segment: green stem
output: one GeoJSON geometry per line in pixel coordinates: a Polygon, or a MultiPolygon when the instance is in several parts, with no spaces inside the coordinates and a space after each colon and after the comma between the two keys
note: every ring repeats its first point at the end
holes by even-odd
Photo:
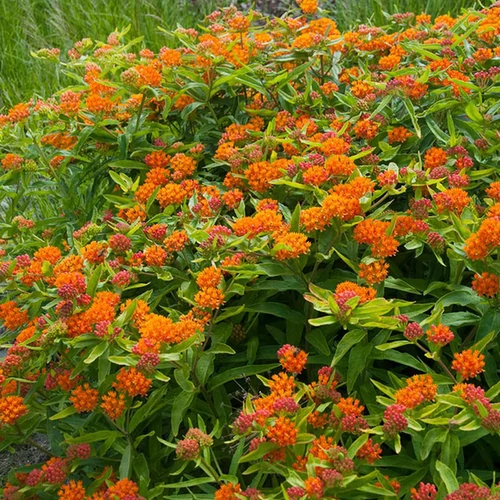
{"type": "Polygon", "coordinates": [[[220,477],[219,475],[207,461],[202,457],[200,459],[201,463],[206,470],[212,477],[216,482],[220,482],[220,477]]]}
{"type": "Polygon", "coordinates": [[[31,437],[26,436],[22,430],[17,422],[14,425],[14,426],[18,434],[22,437],[25,442],[36,448],[45,454],[51,457],[55,457],[55,455],[44,447],[35,442],[31,437]]]}

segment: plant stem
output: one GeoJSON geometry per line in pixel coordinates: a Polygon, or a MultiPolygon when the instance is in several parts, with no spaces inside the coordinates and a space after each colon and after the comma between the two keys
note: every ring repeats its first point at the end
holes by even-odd
{"type": "Polygon", "coordinates": [[[55,455],[49,450],[35,442],[31,437],[26,436],[22,430],[17,422],[16,422],[14,426],[18,434],[22,437],[25,442],[36,448],[45,454],[51,457],[55,457],[55,455]]]}

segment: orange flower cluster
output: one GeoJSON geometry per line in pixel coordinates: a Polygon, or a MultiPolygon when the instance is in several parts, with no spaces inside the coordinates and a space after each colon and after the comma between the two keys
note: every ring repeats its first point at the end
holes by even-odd
{"type": "Polygon", "coordinates": [[[116,381],[112,385],[120,392],[128,394],[130,397],[145,396],[151,388],[152,381],[143,374],[137,371],[135,367],[129,368],[121,368],[116,377],[116,381]]]}
{"type": "Polygon", "coordinates": [[[440,324],[438,325],[431,325],[430,329],[427,330],[426,333],[428,341],[441,347],[446,345],[450,343],[454,339],[454,335],[450,328],[444,325],[440,324]]]}
{"type": "Polygon", "coordinates": [[[230,484],[225,484],[220,487],[215,493],[214,500],[238,500],[242,492],[241,488],[239,484],[235,484],[229,483],[230,484]]]}
{"type": "Polygon", "coordinates": [[[479,296],[493,297],[500,292],[500,281],[498,276],[491,273],[485,272],[480,275],[479,274],[475,274],[472,284],[472,288],[479,296]]]}
{"type": "Polygon", "coordinates": [[[15,395],[9,395],[0,398],[0,422],[8,425],[12,425],[16,423],[19,418],[28,413],[28,410],[24,402],[23,398],[15,395]]]}
{"type": "Polygon", "coordinates": [[[364,280],[370,285],[380,283],[386,279],[388,275],[389,265],[384,259],[366,264],[364,263],[360,263],[359,268],[359,277],[364,280]]]}
{"type": "Polygon", "coordinates": [[[266,433],[268,440],[277,444],[281,447],[284,447],[293,445],[297,442],[298,430],[294,424],[289,418],[281,416],[276,419],[273,426],[267,428],[267,433],[266,433]]]}
{"type": "Polygon", "coordinates": [[[466,349],[460,353],[454,353],[454,360],[452,363],[452,368],[460,374],[463,380],[467,380],[475,377],[484,371],[485,362],[484,361],[485,357],[477,350],[466,349]]]}
{"type": "Polygon", "coordinates": [[[195,295],[195,301],[200,308],[219,309],[224,302],[225,296],[222,290],[217,288],[220,284],[222,280],[222,271],[214,267],[210,267],[202,270],[197,279],[197,283],[201,290],[195,295]]]}
{"type": "Polygon", "coordinates": [[[406,387],[398,390],[394,396],[397,404],[400,404],[407,408],[412,409],[424,402],[433,401],[437,392],[437,386],[434,382],[431,375],[415,375],[415,376],[406,380],[406,387]]]}
{"type": "Polygon", "coordinates": [[[338,301],[344,292],[351,292],[355,295],[360,297],[360,303],[364,303],[374,299],[376,296],[376,291],[374,288],[361,286],[349,281],[345,281],[337,285],[335,289],[334,296],[335,300],[338,301]]]}
{"type": "Polygon", "coordinates": [[[468,257],[472,260],[484,260],[490,252],[494,251],[500,244],[500,218],[487,218],[482,222],[478,231],[474,233],[466,240],[464,249],[468,257]]]}
{"type": "Polygon", "coordinates": [[[273,236],[277,247],[276,256],[276,260],[282,260],[293,259],[308,253],[310,248],[311,244],[307,239],[307,236],[301,233],[293,232],[279,232],[273,236]]]}
{"type": "Polygon", "coordinates": [[[426,151],[425,156],[424,168],[432,171],[433,170],[446,164],[448,157],[446,153],[443,149],[436,147],[432,147],[426,151]]]}
{"type": "Polygon", "coordinates": [[[391,236],[387,235],[387,231],[390,225],[388,222],[372,219],[365,219],[358,224],[355,228],[353,234],[354,239],[359,243],[362,243],[370,245],[372,255],[377,258],[383,258],[396,255],[399,242],[391,236]]]}
{"type": "Polygon", "coordinates": [[[306,352],[293,346],[289,344],[286,344],[278,350],[278,358],[284,370],[285,370],[293,374],[300,374],[303,370],[307,362],[308,357],[306,352]]]}
{"type": "Polygon", "coordinates": [[[28,322],[29,318],[27,311],[22,311],[16,303],[15,301],[8,301],[0,304],[0,320],[2,320],[5,327],[10,330],[15,330],[20,327],[24,325],[28,322]]]}
{"type": "Polygon", "coordinates": [[[460,215],[465,207],[469,205],[471,199],[463,189],[459,188],[451,188],[439,193],[434,196],[434,200],[436,204],[438,209],[438,213],[441,213],[445,211],[452,211],[460,215]]]}
{"type": "Polygon", "coordinates": [[[90,412],[94,410],[98,404],[99,400],[99,392],[95,389],[91,388],[89,384],[85,383],[84,385],[79,386],[72,391],[72,396],[69,398],[75,408],[79,413],[86,412],[90,412]]]}
{"type": "Polygon", "coordinates": [[[113,420],[116,420],[122,415],[126,408],[126,403],[124,394],[120,394],[114,391],[109,391],[108,393],[102,396],[102,400],[101,407],[104,412],[107,416],[113,420]]]}

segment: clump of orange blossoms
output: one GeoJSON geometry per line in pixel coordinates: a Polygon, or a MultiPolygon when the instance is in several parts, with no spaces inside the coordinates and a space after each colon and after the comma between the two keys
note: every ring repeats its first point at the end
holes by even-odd
{"type": "Polygon", "coordinates": [[[116,381],[112,385],[119,391],[128,394],[131,398],[139,395],[144,396],[147,394],[151,386],[152,381],[146,377],[143,373],[139,372],[133,367],[128,368],[121,368],[116,377],[116,381]]]}
{"type": "Polygon", "coordinates": [[[480,275],[475,273],[474,279],[472,283],[472,288],[477,294],[481,296],[494,297],[500,290],[500,284],[499,277],[491,273],[485,272],[480,275]]]}
{"type": "Polygon", "coordinates": [[[98,403],[99,399],[99,392],[95,389],[91,388],[89,384],[85,383],[84,385],[79,386],[72,391],[72,396],[69,398],[75,408],[79,413],[86,412],[90,412],[94,410],[98,403]]]}
{"type": "Polygon", "coordinates": [[[424,402],[429,401],[433,401],[437,391],[437,386],[434,382],[431,375],[415,375],[415,376],[406,380],[407,387],[398,390],[395,395],[396,404],[401,404],[407,408],[412,409],[424,402]]]}
{"type": "Polygon", "coordinates": [[[485,361],[484,362],[485,357],[477,350],[466,349],[460,353],[454,353],[454,360],[452,363],[452,368],[460,374],[463,380],[467,380],[475,377],[484,371],[485,361]]]}
{"type": "Polygon", "coordinates": [[[441,347],[446,345],[450,343],[454,339],[454,335],[450,328],[444,325],[440,324],[438,325],[431,325],[430,329],[427,330],[426,333],[428,341],[441,347]]]}
{"type": "Polygon", "coordinates": [[[19,418],[28,413],[28,409],[24,403],[24,399],[22,397],[14,395],[7,395],[7,396],[0,398],[0,421],[8,425],[12,425],[16,423],[19,418]]]}
{"type": "Polygon", "coordinates": [[[303,370],[307,362],[308,356],[306,352],[293,346],[287,343],[278,350],[278,357],[279,361],[284,369],[289,372],[295,374],[300,374],[303,370]]]}

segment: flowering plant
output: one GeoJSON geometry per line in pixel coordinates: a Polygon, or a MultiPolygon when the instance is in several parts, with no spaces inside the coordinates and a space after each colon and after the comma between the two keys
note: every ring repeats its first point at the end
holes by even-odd
{"type": "MultiPolygon", "coordinates": [[[[118,499],[163,498],[270,499],[399,497],[417,499],[499,498],[494,462],[500,427],[500,381],[498,377],[500,188],[498,179],[498,46],[500,7],[465,12],[457,18],[408,13],[391,16],[386,26],[365,26],[342,33],[313,0],[301,0],[299,16],[271,20],[231,8],[209,15],[202,31],[180,28],[169,35],[172,48],[134,50],[141,40],[123,41],[127,31],[112,33],[106,43],[80,40],[60,63],[76,83],[48,100],[32,99],[0,115],[2,222],[0,317],[7,354],[0,364],[0,449],[33,441],[36,432],[48,435],[47,462],[13,470],[5,480],[4,498],[118,499]]],[[[58,50],[44,48],[36,56],[59,60],[58,50]]]]}

